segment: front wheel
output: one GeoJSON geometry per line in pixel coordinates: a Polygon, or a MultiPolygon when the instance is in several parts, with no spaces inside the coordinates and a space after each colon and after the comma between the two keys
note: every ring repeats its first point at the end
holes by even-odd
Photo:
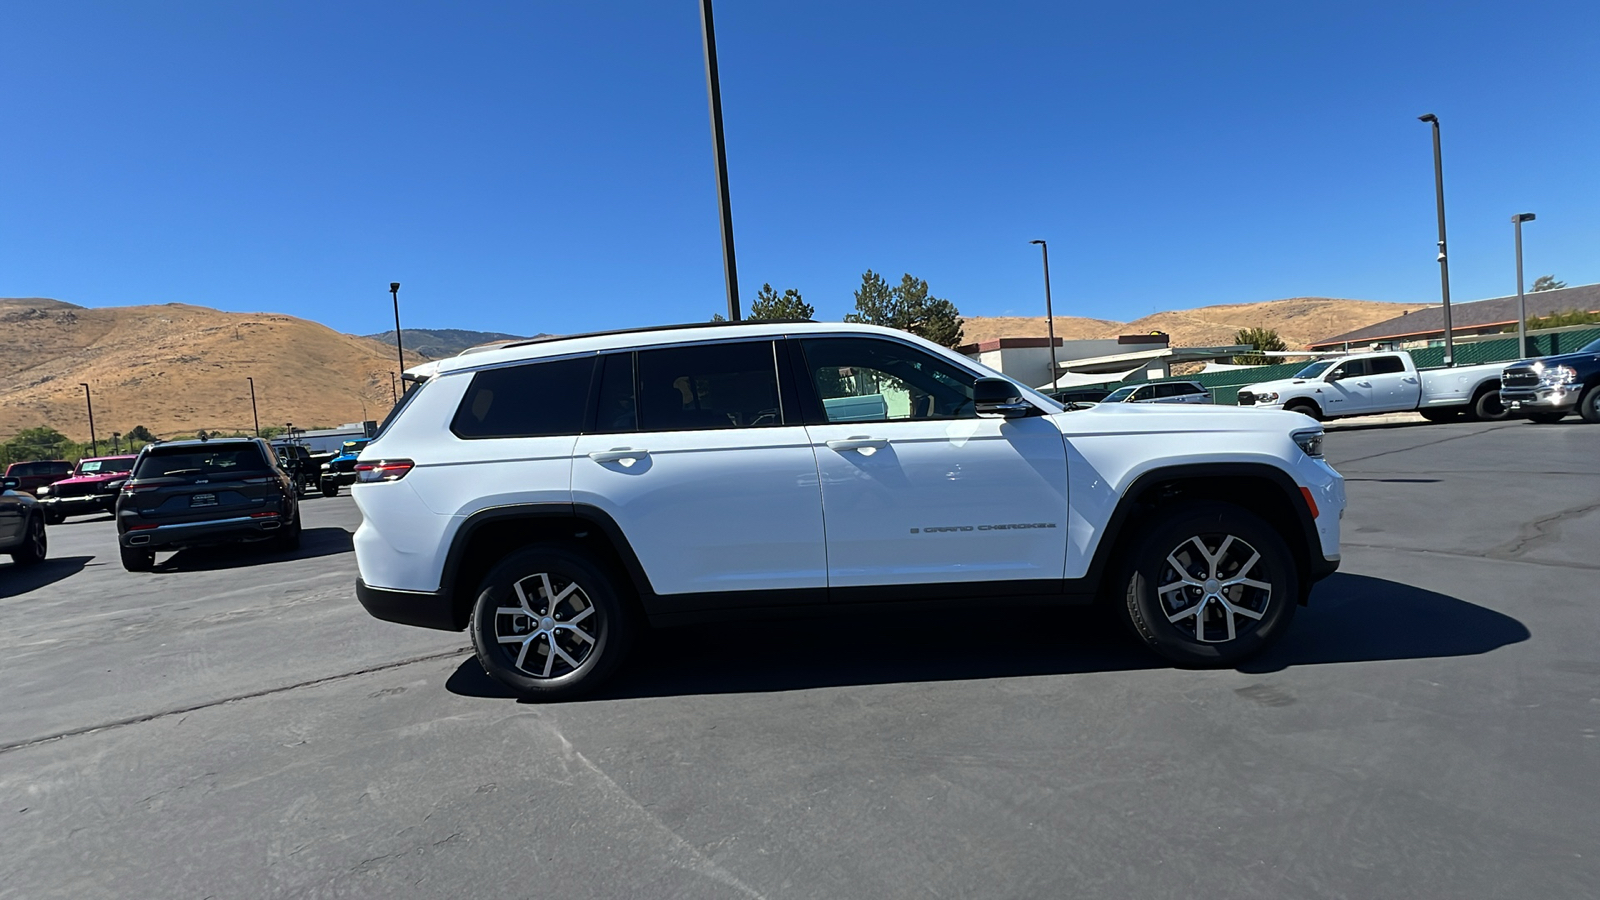
{"type": "Polygon", "coordinates": [[[14,563],[20,566],[36,564],[43,561],[47,555],[48,543],[43,516],[36,515],[29,518],[23,544],[11,554],[14,563]]]}
{"type": "Polygon", "coordinates": [[[141,548],[121,547],[120,552],[122,565],[129,572],[147,572],[153,570],[155,555],[153,551],[141,548]]]}
{"type": "Polygon", "coordinates": [[[64,522],[65,518],[65,514],[55,510],[49,510],[44,513],[44,519],[47,524],[52,525],[58,525],[64,522]]]}
{"type": "Polygon", "coordinates": [[[1589,387],[1580,398],[1578,405],[1578,411],[1584,421],[1593,424],[1600,424],[1600,382],[1589,387]]]}
{"type": "Polygon", "coordinates": [[[1170,508],[1135,550],[1123,598],[1129,625],[1153,651],[1183,666],[1210,667],[1231,666],[1263,650],[1289,628],[1298,602],[1299,576],[1292,554],[1273,528],[1253,513],[1224,502],[1196,502],[1170,508]]]}
{"type": "Polygon", "coordinates": [[[469,628],[477,657],[488,674],[526,700],[564,700],[595,689],[615,671],[630,644],[633,628],[621,597],[610,576],[587,557],[561,546],[534,546],[515,553],[498,563],[482,581],[469,628]]]}
{"type": "Polygon", "coordinates": [[[339,485],[335,482],[322,482],[320,487],[322,495],[326,498],[336,497],[339,492],[339,485]]]}
{"type": "Polygon", "coordinates": [[[1483,421],[1499,421],[1508,417],[1509,411],[1500,398],[1498,390],[1490,390],[1482,393],[1473,401],[1472,410],[1474,418],[1483,421]]]}
{"type": "Polygon", "coordinates": [[[1529,421],[1539,424],[1554,424],[1560,422],[1565,416],[1565,412],[1547,412],[1545,413],[1529,413],[1525,416],[1529,421]]]}
{"type": "Polygon", "coordinates": [[[1322,421],[1323,417],[1321,410],[1315,403],[1301,401],[1289,404],[1285,407],[1286,411],[1297,412],[1310,417],[1315,420],[1322,421]]]}

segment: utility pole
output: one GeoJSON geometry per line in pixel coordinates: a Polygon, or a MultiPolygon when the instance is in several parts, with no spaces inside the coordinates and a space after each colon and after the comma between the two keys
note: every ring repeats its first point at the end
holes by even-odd
{"type": "Polygon", "coordinates": [[[391,384],[392,398],[394,403],[398,404],[398,391],[396,385],[396,373],[391,371],[391,384]]]}
{"type": "Polygon", "coordinates": [[[1514,224],[1518,309],[1518,351],[1520,360],[1528,358],[1527,337],[1527,317],[1524,289],[1522,240],[1522,223],[1537,219],[1534,213],[1523,213],[1512,216],[1511,220],[1514,224]]]}
{"type": "Polygon", "coordinates": [[[253,418],[254,424],[255,436],[259,438],[260,436],[259,416],[258,415],[256,397],[253,382],[253,377],[246,377],[249,384],[253,418]]]}
{"type": "Polygon", "coordinates": [[[1454,366],[1453,341],[1448,269],[1441,145],[1439,119],[1432,113],[1418,117],[1420,121],[1431,123],[1433,142],[1438,230],[1438,253],[1437,260],[1440,266],[1444,336],[1444,366],[1454,366]]]}
{"type": "Polygon", "coordinates": [[[712,135],[714,144],[721,229],[729,321],[736,322],[741,320],[739,303],[732,220],[729,194],[719,77],[713,21],[712,0],[700,0],[712,135]]]}
{"type": "Polygon", "coordinates": [[[401,283],[394,282],[389,285],[393,299],[395,322],[397,353],[400,368],[403,372],[405,368],[403,353],[402,337],[398,304],[398,291],[401,283]]]}
{"type": "Polygon", "coordinates": [[[92,407],[92,399],[90,393],[90,386],[86,383],[80,383],[80,386],[84,388],[88,415],[89,425],[91,433],[91,456],[97,456],[98,454],[92,407]]]}
{"type": "Polygon", "coordinates": [[[1048,264],[1048,248],[1046,240],[1034,240],[1029,243],[1040,245],[1042,249],[1047,309],[1047,326],[1051,360],[1050,385],[1052,389],[1056,387],[1056,382],[1059,377],[1055,337],[1053,327],[1053,314],[1050,279],[1048,264]]]}

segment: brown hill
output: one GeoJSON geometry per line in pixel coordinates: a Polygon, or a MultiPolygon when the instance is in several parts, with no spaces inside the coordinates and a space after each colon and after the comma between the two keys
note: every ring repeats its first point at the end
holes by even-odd
{"type": "MultiPolygon", "coordinates": [[[[1169,333],[1173,346],[1215,346],[1232,344],[1235,333],[1242,328],[1260,327],[1275,330],[1291,348],[1299,349],[1318,339],[1370,325],[1420,308],[1424,305],[1326,298],[1296,298],[1263,302],[1210,306],[1196,309],[1160,312],[1124,324],[1091,319],[1055,319],[1058,338],[1103,338],[1157,331],[1169,333]],[[1097,323],[1103,326],[1097,330],[1087,323],[1097,323]]],[[[1044,318],[976,317],[965,320],[966,340],[1019,336],[1044,336],[1046,329],[1044,318]]]]}
{"type": "MultiPolygon", "coordinates": [[[[381,419],[392,404],[390,373],[398,369],[391,345],[337,332],[311,321],[271,313],[229,313],[191,305],[85,308],[55,300],[0,298],[0,440],[26,427],[51,426],[79,441],[90,436],[81,382],[92,387],[96,431],[101,439],[142,424],[160,436],[206,430],[251,430],[252,417],[247,376],[254,378],[262,426],[292,422],[298,427],[328,426],[367,419],[381,419]]],[[[408,352],[408,366],[425,359],[408,352]]]]}

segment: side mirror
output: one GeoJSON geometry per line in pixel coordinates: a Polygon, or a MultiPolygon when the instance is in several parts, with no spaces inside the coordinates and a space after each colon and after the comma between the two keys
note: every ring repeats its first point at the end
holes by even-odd
{"type": "Polygon", "coordinates": [[[981,417],[1002,417],[1007,418],[1031,415],[1035,410],[1034,406],[1023,399],[1020,390],[1011,382],[1003,378],[985,377],[975,381],[973,398],[976,414],[981,417]]]}
{"type": "Polygon", "coordinates": [[[21,485],[21,479],[13,476],[0,478],[0,491],[15,491],[20,489],[21,485]]]}

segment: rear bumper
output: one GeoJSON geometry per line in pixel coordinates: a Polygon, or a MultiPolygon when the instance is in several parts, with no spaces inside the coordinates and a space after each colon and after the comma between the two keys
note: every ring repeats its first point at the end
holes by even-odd
{"type": "Polygon", "coordinates": [[[1500,394],[1501,400],[1507,407],[1535,411],[1571,411],[1576,405],[1582,390],[1582,385],[1552,386],[1533,388],[1501,389],[1500,394]]]}
{"type": "Polygon", "coordinates": [[[279,517],[255,518],[246,516],[194,522],[165,524],[150,528],[123,531],[118,535],[121,547],[157,550],[261,540],[273,537],[284,525],[279,517]]]}
{"type": "Polygon", "coordinates": [[[455,621],[452,598],[447,591],[417,592],[370,587],[359,577],[356,584],[357,599],[372,616],[381,620],[419,627],[450,631],[460,631],[465,626],[455,621]]]}

